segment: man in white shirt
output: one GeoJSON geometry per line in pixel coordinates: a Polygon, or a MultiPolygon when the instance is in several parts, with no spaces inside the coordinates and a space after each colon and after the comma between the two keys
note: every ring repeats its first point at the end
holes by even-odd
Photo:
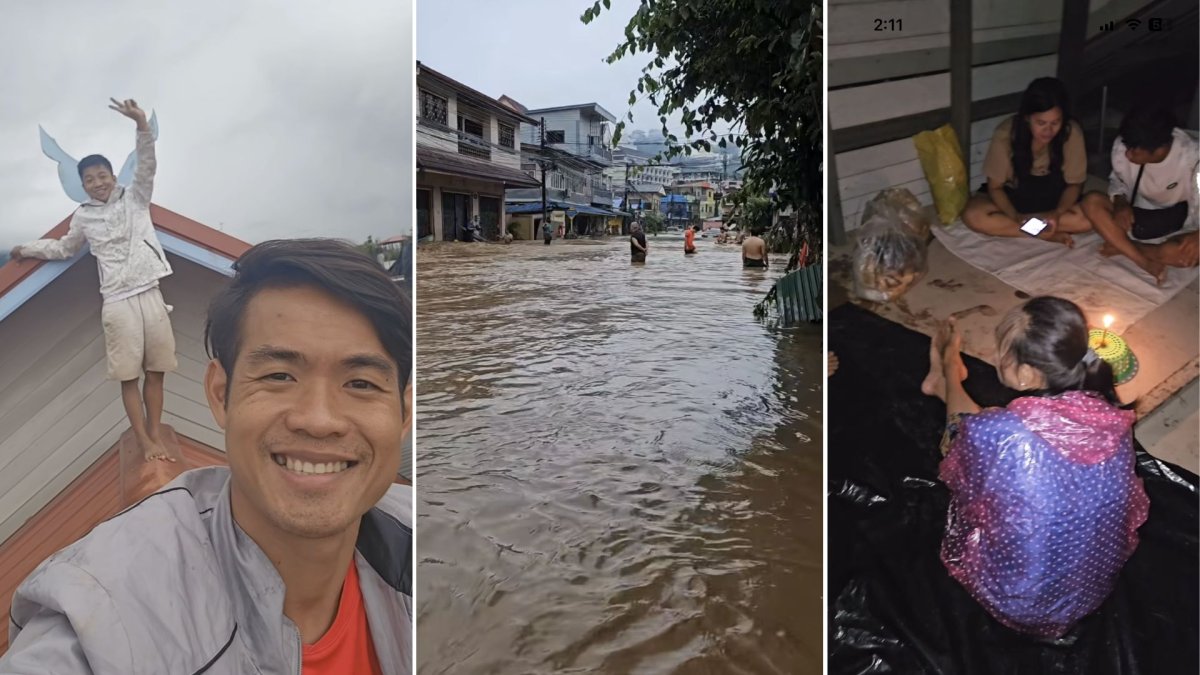
{"type": "Polygon", "coordinates": [[[1197,204],[1200,187],[1200,154],[1196,140],[1183,130],[1175,127],[1170,113],[1163,108],[1141,107],[1133,110],[1124,119],[1112,150],[1112,169],[1108,194],[1090,193],[1083,200],[1082,209],[1106,243],[1101,252],[1105,255],[1125,255],[1161,284],[1167,267],[1195,267],[1198,262],[1197,204]]]}

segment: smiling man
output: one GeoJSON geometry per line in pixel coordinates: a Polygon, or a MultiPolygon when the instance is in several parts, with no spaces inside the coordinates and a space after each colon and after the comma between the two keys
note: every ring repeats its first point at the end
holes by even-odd
{"type": "Polygon", "coordinates": [[[235,278],[210,306],[206,338],[213,356],[204,379],[208,402],[224,434],[229,467],[192,470],[41,564],[17,590],[10,615],[11,650],[0,660],[0,674],[73,673],[409,673],[411,660],[411,488],[394,484],[411,420],[411,310],[402,292],[372,259],[346,244],[329,240],[287,240],[256,245],[237,262],[235,278]]]}

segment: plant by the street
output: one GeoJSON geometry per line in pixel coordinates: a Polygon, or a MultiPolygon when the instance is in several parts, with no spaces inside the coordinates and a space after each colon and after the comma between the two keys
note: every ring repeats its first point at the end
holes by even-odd
{"type": "Polygon", "coordinates": [[[656,234],[662,231],[662,227],[664,222],[664,217],[659,213],[655,211],[647,211],[642,216],[643,225],[644,229],[647,233],[656,234]]]}

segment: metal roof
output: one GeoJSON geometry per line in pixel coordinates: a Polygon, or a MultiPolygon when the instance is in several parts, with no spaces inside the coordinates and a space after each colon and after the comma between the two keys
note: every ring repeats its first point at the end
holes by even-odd
{"type": "Polygon", "coordinates": [[[496,181],[512,187],[538,187],[540,183],[520,170],[484,161],[473,159],[454,153],[444,152],[427,147],[417,146],[417,167],[419,171],[424,171],[496,181]]]}

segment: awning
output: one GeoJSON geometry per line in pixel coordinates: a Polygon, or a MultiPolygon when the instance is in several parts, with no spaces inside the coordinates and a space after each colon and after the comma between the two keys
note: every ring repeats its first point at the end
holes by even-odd
{"type": "MultiPolygon", "coordinates": [[[[540,214],[542,211],[542,206],[540,201],[536,202],[512,203],[506,204],[505,211],[508,214],[540,214]]],[[[557,210],[566,210],[573,207],[573,205],[567,205],[559,202],[551,201],[547,201],[546,206],[546,211],[549,212],[557,210]]]]}
{"type": "MultiPolygon", "coordinates": [[[[585,215],[610,216],[622,217],[630,214],[615,210],[592,206],[548,201],[546,205],[547,212],[556,211],[566,211],[568,216],[585,215]]],[[[506,205],[505,212],[510,215],[529,214],[540,214],[542,210],[541,202],[511,203],[506,205]]]]}

